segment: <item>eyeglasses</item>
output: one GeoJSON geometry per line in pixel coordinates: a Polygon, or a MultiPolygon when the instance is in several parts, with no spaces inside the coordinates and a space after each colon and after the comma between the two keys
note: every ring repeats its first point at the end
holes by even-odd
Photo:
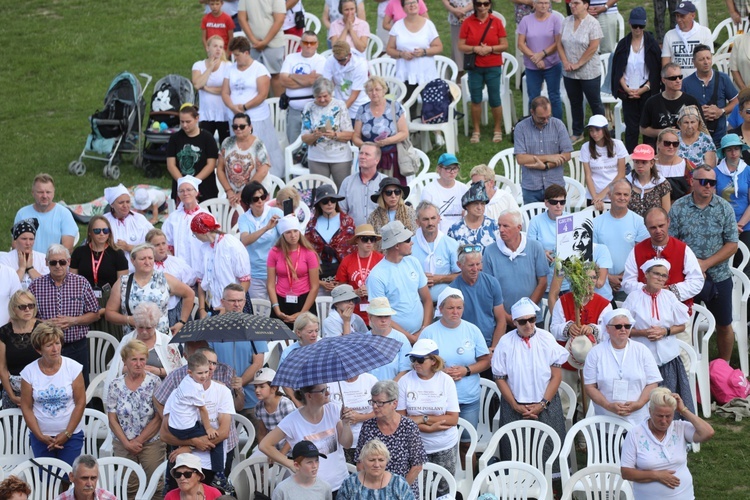
{"type": "Polygon", "coordinates": [[[715,187],[717,184],[717,180],[713,179],[692,179],[696,181],[700,184],[700,185],[706,187],[704,186],[715,187]]]}
{"type": "Polygon", "coordinates": [[[32,310],[37,306],[34,304],[18,304],[16,308],[22,311],[32,310]]]}
{"type": "Polygon", "coordinates": [[[610,324],[607,326],[610,326],[616,329],[616,330],[620,330],[623,328],[625,328],[627,330],[631,329],[632,325],[633,324],[610,324]]]}
{"type": "Polygon", "coordinates": [[[484,247],[481,245],[465,245],[459,249],[459,255],[461,254],[478,253],[482,253],[484,247]]]}
{"type": "Polygon", "coordinates": [[[326,388],[318,390],[314,390],[308,391],[309,394],[322,393],[320,394],[329,392],[329,388],[327,386],[326,388]]]}
{"type": "Polygon", "coordinates": [[[631,24],[631,28],[634,29],[645,29],[645,25],[635,24],[631,24]]]}
{"type": "Polygon", "coordinates": [[[650,271],[650,274],[657,277],[663,279],[667,279],[669,274],[656,272],[654,271],[650,271]]]}
{"type": "Polygon", "coordinates": [[[376,241],[378,239],[374,236],[361,236],[359,237],[360,241],[361,241],[365,243],[372,243],[376,241]]]}
{"type": "Polygon", "coordinates": [[[425,357],[410,356],[409,358],[411,363],[422,364],[424,363],[427,358],[425,357]]]}
{"type": "Polygon", "coordinates": [[[258,196],[254,196],[250,198],[251,203],[256,203],[259,201],[263,201],[267,200],[268,196],[268,194],[263,194],[265,195],[258,196]]]}
{"type": "Polygon", "coordinates": [[[92,233],[96,235],[102,234],[106,235],[110,234],[110,229],[108,228],[94,228],[93,230],[92,228],[92,233]]]}
{"type": "Polygon", "coordinates": [[[181,479],[179,478],[186,477],[184,478],[189,479],[193,476],[194,472],[195,471],[185,471],[181,472],[177,471],[173,471],[175,472],[172,472],[172,476],[176,479],[181,479]]]}
{"type": "Polygon", "coordinates": [[[319,203],[326,205],[329,204],[335,204],[336,202],[337,201],[331,198],[326,198],[322,200],[319,203]]]}
{"type": "Polygon", "coordinates": [[[62,267],[67,266],[69,260],[65,259],[60,259],[62,260],[52,260],[48,261],[48,267],[53,267],[60,266],[62,267]]]}
{"type": "Polygon", "coordinates": [[[383,193],[386,196],[391,196],[395,194],[396,196],[400,196],[402,194],[402,190],[398,188],[394,188],[396,189],[384,190],[383,193]]]}
{"type": "Polygon", "coordinates": [[[314,46],[318,44],[318,41],[303,41],[300,43],[304,46],[314,46]]]}
{"type": "Polygon", "coordinates": [[[243,130],[250,125],[244,124],[232,124],[232,129],[235,130],[243,130]]]}
{"type": "Polygon", "coordinates": [[[450,172],[457,171],[459,170],[459,166],[455,165],[444,166],[440,165],[440,168],[444,169],[450,172]]]}
{"type": "Polygon", "coordinates": [[[477,6],[488,7],[491,5],[491,2],[475,2],[476,7],[477,6]]]}
{"type": "Polygon", "coordinates": [[[676,76],[665,77],[666,80],[673,81],[682,80],[684,76],[680,75],[674,75],[676,76]]]}
{"type": "Polygon", "coordinates": [[[381,408],[385,405],[393,402],[397,400],[396,399],[392,399],[385,401],[378,401],[370,399],[368,402],[371,406],[379,408],[381,408]]]}
{"type": "Polygon", "coordinates": [[[533,318],[529,318],[515,319],[516,323],[520,326],[526,325],[528,323],[535,323],[536,321],[536,317],[531,317],[533,318]]]}
{"type": "Polygon", "coordinates": [[[558,200],[552,199],[548,199],[546,200],[550,205],[555,206],[560,205],[565,206],[566,203],[566,199],[558,200]]]}
{"type": "Polygon", "coordinates": [[[671,141],[663,140],[662,143],[664,146],[671,147],[675,147],[675,148],[679,147],[679,141],[671,141]]]}

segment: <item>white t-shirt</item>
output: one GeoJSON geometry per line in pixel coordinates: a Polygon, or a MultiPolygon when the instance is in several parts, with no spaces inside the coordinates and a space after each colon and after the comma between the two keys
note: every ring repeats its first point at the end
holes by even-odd
{"type": "MultiPolygon", "coordinates": [[[[266,67],[255,59],[252,64],[242,72],[238,69],[236,64],[231,65],[225,74],[225,79],[229,80],[230,91],[231,99],[233,104],[243,104],[258,96],[257,79],[264,76],[271,76],[266,67]]],[[[270,109],[264,100],[262,103],[246,111],[252,122],[266,119],[270,117],[270,109]]]]}
{"type": "Polygon", "coordinates": [[[298,410],[288,415],[279,423],[278,428],[282,430],[286,436],[288,442],[292,448],[300,441],[307,440],[313,442],[321,453],[327,455],[327,458],[320,457],[318,477],[328,483],[334,491],[338,490],[342,483],[348,476],[343,446],[340,446],[337,429],[337,425],[340,421],[340,415],[341,407],[335,403],[329,403],[324,406],[323,417],[319,423],[312,423],[306,420],[298,410]]]}
{"type": "MultiPolygon", "coordinates": [[[[54,436],[65,431],[75,407],[75,402],[73,398],[73,382],[82,371],[83,365],[69,358],[63,356],[61,366],[56,374],[49,376],[44,374],[39,367],[39,360],[32,362],[23,369],[20,374],[23,380],[30,384],[32,388],[33,404],[32,408],[41,432],[45,435],[54,436]]],[[[83,429],[83,418],[81,420],[73,433],[77,433],[83,429]]]]}
{"type": "Polygon", "coordinates": [[[184,377],[176,389],[171,393],[166,402],[164,408],[164,414],[170,414],[169,424],[171,428],[183,430],[192,428],[196,423],[200,421],[200,411],[197,407],[206,406],[206,391],[202,384],[198,383],[188,375],[184,377]]]}
{"type": "MultiPolygon", "coordinates": [[[[146,235],[154,226],[140,213],[131,213],[122,220],[117,219],[112,213],[107,213],[103,215],[108,221],[110,225],[113,239],[116,242],[120,240],[124,241],[129,245],[135,246],[144,243],[146,235]]],[[[128,261],[130,273],[135,271],[130,258],[130,252],[124,251],[126,257],[128,261]]]]}
{"type": "MultiPolygon", "coordinates": [[[[416,33],[408,31],[403,19],[394,23],[389,35],[396,38],[396,50],[411,52],[415,49],[428,49],[432,41],[440,36],[431,20],[427,20],[422,28],[416,33]]],[[[433,56],[418,57],[408,61],[402,58],[396,59],[396,77],[407,84],[416,85],[422,84],[439,78],[433,56]]]]}
{"type": "MultiPolygon", "coordinates": [[[[33,265],[34,269],[42,275],[49,274],[49,268],[47,267],[45,254],[32,249],[33,265]]],[[[0,253],[0,263],[5,265],[16,271],[18,270],[18,251],[14,249],[9,252],[4,252],[0,253]]],[[[27,290],[32,280],[27,272],[25,273],[21,284],[23,289],[27,290]]],[[[6,315],[8,314],[6,306],[5,308],[6,315]]]]}
{"type": "Polygon", "coordinates": [[[203,266],[197,271],[201,281],[201,288],[210,294],[211,305],[216,308],[221,307],[221,298],[225,287],[230,284],[250,281],[251,269],[248,253],[238,238],[230,234],[219,235],[213,245],[207,242],[203,243],[203,266]]]}
{"type": "MultiPolygon", "coordinates": [[[[328,384],[331,401],[362,414],[368,414],[373,412],[372,406],[368,402],[371,398],[371,389],[378,381],[376,377],[368,373],[363,373],[353,382],[342,381],[328,384]]],[[[360,422],[351,426],[353,437],[353,448],[355,448],[359,438],[362,422],[360,422]]]]}
{"type": "MultiPolygon", "coordinates": [[[[623,142],[617,139],[613,139],[614,147],[614,157],[608,157],[606,147],[596,146],[598,157],[592,160],[589,148],[589,142],[587,142],[581,147],[580,154],[580,162],[589,164],[593,181],[597,193],[603,190],[616,178],[618,171],[618,163],[620,159],[624,159],[629,155],[623,142]]],[[[587,188],[586,196],[589,200],[593,199],[587,188]]],[[[605,201],[609,201],[608,192],[605,197],[605,201]]]]}
{"type": "MultiPolygon", "coordinates": [[[[321,76],[327,59],[320,54],[316,54],[309,58],[303,57],[301,52],[297,52],[288,55],[284,60],[280,72],[282,74],[295,75],[293,74],[309,75],[314,71],[321,76]]],[[[310,99],[294,99],[289,101],[289,108],[301,111],[306,104],[313,101],[312,94],[312,86],[295,89],[286,89],[285,92],[288,97],[297,97],[310,96],[310,99]]]]}
{"type": "MultiPolygon", "coordinates": [[[[230,111],[225,105],[220,94],[213,94],[202,89],[199,90],[200,116],[200,121],[215,121],[222,122],[227,121],[230,116],[230,111]]],[[[206,87],[222,87],[226,72],[226,70],[233,65],[228,62],[222,62],[219,69],[211,73],[206,83],[206,87]]],[[[202,75],[206,70],[206,60],[200,60],[193,64],[192,71],[199,71],[202,75]]]]}
{"type": "Polygon", "coordinates": [[[694,73],[695,69],[693,59],[693,51],[695,47],[700,44],[704,44],[709,46],[713,53],[713,37],[710,29],[694,22],[693,28],[687,32],[678,33],[679,28],[675,28],[668,31],[664,37],[661,56],[670,58],[672,63],[673,62],[681,66],[683,79],[694,73]]]}
{"type": "Polygon", "coordinates": [[[360,91],[357,97],[349,108],[349,112],[350,118],[354,119],[360,107],[370,101],[364,89],[364,86],[368,78],[368,68],[366,60],[352,53],[349,63],[343,66],[332,56],[328,58],[324,66],[323,75],[327,78],[332,80],[335,86],[334,93],[335,98],[345,102],[349,99],[353,91],[360,91]]]}
{"type": "Polygon", "coordinates": [[[463,208],[461,202],[462,197],[468,189],[467,185],[461,182],[456,181],[452,187],[448,188],[443,187],[438,181],[434,181],[426,186],[422,191],[421,196],[421,200],[427,200],[438,206],[441,219],[439,226],[440,231],[446,234],[452,225],[462,221],[463,208]]]}
{"type": "MultiPolygon", "coordinates": [[[[448,375],[441,371],[436,373],[428,380],[421,379],[413,369],[398,380],[399,391],[398,410],[406,410],[407,416],[418,415],[439,416],[449,412],[460,412],[455,382],[448,375]]],[[[454,447],[458,440],[458,432],[456,426],[445,430],[431,433],[420,432],[421,439],[426,453],[431,454],[454,447]]]]}
{"type": "Polygon", "coordinates": [[[12,268],[6,265],[0,264],[0,324],[4,325],[10,321],[8,306],[11,296],[17,291],[22,289],[22,286],[17,274],[12,268]]]}

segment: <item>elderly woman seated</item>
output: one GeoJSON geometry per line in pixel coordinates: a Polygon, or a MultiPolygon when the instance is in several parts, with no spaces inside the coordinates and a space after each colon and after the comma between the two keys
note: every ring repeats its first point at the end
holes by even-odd
{"type": "Polygon", "coordinates": [[[390,452],[384,443],[377,439],[372,439],[363,446],[359,454],[359,461],[361,469],[358,473],[350,475],[343,483],[338,491],[337,500],[358,500],[368,498],[386,498],[390,500],[413,500],[415,496],[407,481],[401,476],[387,470],[387,466],[391,456],[390,452]]]}
{"type": "Polygon", "coordinates": [[[361,299],[354,291],[352,286],[344,284],[334,288],[331,293],[332,300],[331,309],[328,315],[324,320],[322,326],[322,337],[331,337],[343,335],[347,335],[354,332],[359,333],[367,333],[368,329],[363,319],[355,313],[355,309],[359,308],[361,299]]]}

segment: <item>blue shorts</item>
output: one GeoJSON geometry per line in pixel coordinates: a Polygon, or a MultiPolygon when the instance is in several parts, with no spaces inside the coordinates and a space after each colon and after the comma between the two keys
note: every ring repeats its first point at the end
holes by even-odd
{"type": "Polygon", "coordinates": [[[724,326],[731,325],[732,321],[732,302],[733,280],[731,278],[715,283],[718,293],[715,298],[709,301],[705,304],[708,309],[715,317],[717,326],[724,326]]]}
{"type": "MultiPolygon", "coordinates": [[[[467,421],[476,429],[478,424],[480,409],[480,400],[468,403],[459,403],[460,410],[459,417],[467,421]]],[[[470,442],[470,437],[468,433],[464,432],[461,437],[461,442],[470,442]]]]}

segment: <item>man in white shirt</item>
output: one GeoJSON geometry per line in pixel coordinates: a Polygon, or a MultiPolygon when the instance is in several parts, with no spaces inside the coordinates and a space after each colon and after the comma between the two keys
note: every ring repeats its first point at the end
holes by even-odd
{"type": "Polygon", "coordinates": [[[453,224],[461,222],[463,211],[460,199],[469,188],[464,183],[455,181],[461,165],[454,154],[444,153],[438,159],[437,171],[438,177],[437,181],[429,184],[422,190],[421,201],[429,201],[438,207],[440,219],[440,231],[447,232],[453,224]]]}
{"type": "Polygon", "coordinates": [[[713,52],[713,37],[710,29],[695,22],[696,12],[696,6],[690,1],[686,0],[680,3],[675,10],[677,26],[667,32],[664,38],[662,49],[662,67],[672,61],[681,67],[683,79],[695,72],[693,57],[694,48],[700,44],[708,45],[713,52]]]}
{"type": "Polygon", "coordinates": [[[458,242],[443,232],[440,228],[441,218],[436,205],[428,201],[422,201],[416,208],[417,225],[419,226],[414,236],[415,244],[412,248],[412,255],[421,262],[427,278],[427,282],[433,302],[436,303],[440,294],[458,275],[460,271],[457,262],[457,257],[459,246],[458,242]]]}
{"type": "Polygon", "coordinates": [[[289,100],[289,106],[287,110],[287,124],[286,131],[288,140],[291,145],[300,135],[301,127],[301,114],[306,104],[313,101],[312,86],[316,79],[322,75],[326,60],[322,55],[317,53],[318,39],[314,31],[308,30],[303,33],[301,39],[301,51],[289,54],[284,60],[279,77],[280,83],[285,88],[285,93],[289,100]]]}
{"type": "Polygon", "coordinates": [[[365,142],[360,148],[358,157],[359,165],[359,172],[350,175],[344,179],[338,192],[345,199],[338,202],[341,210],[352,217],[356,226],[367,223],[368,216],[379,206],[371,200],[370,196],[378,191],[380,181],[386,177],[383,173],[377,171],[377,167],[381,157],[381,150],[375,143],[365,142]]]}
{"type": "Polygon", "coordinates": [[[485,215],[496,222],[501,212],[508,210],[518,210],[519,206],[513,195],[509,190],[501,189],[497,189],[497,186],[494,171],[484,164],[473,167],[470,173],[471,183],[475,183],[483,179],[485,191],[490,201],[485,205],[485,215]]]}
{"type": "Polygon", "coordinates": [[[363,89],[368,78],[369,69],[366,60],[351,53],[351,49],[347,42],[343,41],[333,43],[332,55],[326,62],[323,72],[323,76],[333,81],[335,87],[334,97],[344,102],[349,110],[350,119],[354,120],[360,107],[370,101],[363,89]]]}

